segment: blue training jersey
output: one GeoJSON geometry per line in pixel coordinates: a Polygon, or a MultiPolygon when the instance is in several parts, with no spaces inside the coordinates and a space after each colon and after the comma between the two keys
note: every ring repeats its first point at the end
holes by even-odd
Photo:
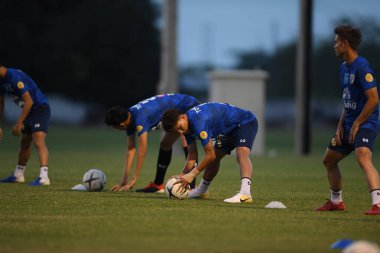
{"type": "MultiPolygon", "coordinates": [[[[340,79],[342,95],[342,101],[345,111],[345,124],[344,122],[345,131],[350,131],[353,123],[362,111],[367,100],[364,92],[370,88],[377,87],[375,78],[374,77],[374,72],[365,58],[358,56],[352,64],[343,63],[340,68],[340,79]]],[[[377,132],[379,124],[378,120],[379,114],[378,105],[369,117],[360,127],[363,128],[367,128],[377,132]]]]}
{"type": "Polygon", "coordinates": [[[196,139],[200,139],[203,146],[209,143],[210,139],[214,139],[220,134],[227,135],[235,128],[239,125],[243,125],[253,121],[256,117],[252,112],[224,103],[204,103],[191,109],[186,113],[189,121],[189,126],[191,133],[185,136],[188,144],[192,143],[196,139]]]}
{"type": "Polygon", "coordinates": [[[191,108],[199,104],[196,98],[187,95],[181,94],[165,94],[161,95],[158,95],[144,100],[133,106],[128,109],[131,114],[132,124],[128,127],[127,132],[128,135],[132,135],[137,131],[139,136],[145,132],[161,128],[161,119],[164,112],[169,109],[177,109],[185,112],[191,108]]]}
{"type": "Polygon", "coordinates": [[[28,91],[32,99],[33,103],[32,110],[38,106],[44,104],[48,104],[48,100],[40,90],[34,81],[26,74],[20,70],[11,68],[7,68],[6,75],[4,79],[0,78],[0,94],[2,95],[5,93],[9,94],[17,105],[22,108],[24,106],[24,102],[22,98],[23,94],[28,91]]]}

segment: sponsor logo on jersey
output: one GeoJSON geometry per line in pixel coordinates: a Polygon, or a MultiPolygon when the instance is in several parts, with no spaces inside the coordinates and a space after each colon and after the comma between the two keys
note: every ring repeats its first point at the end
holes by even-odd
{"type": "Polygon", "coordinates": [[[355,74],[350,74],[350,78],[349,76],[350,80],[350,84],[353,84],[355,79],[355,74]]]}
{"type": "Polygon", "coordinates": [[[200,138],[204,140],[205,139],[209,136],[208,135],[206,131],[202,131],[200,134],[200,138]]]}
{"type": "Polygon", "coordinates": [[[143,127],[144,126],[138,125],[136,128],[137,131],[140,132],[142,131],[143,127]]]}
{"type": "Polygon", "coordinates": [[[23,89],[24,87],[24,83],[20,81],[20,82],[17,83],[17,87],[20,89],[23,89]]]}
{"type": "Polygon", "coordinates": [[[372,74],[371,73],[367,73],[365,76],[365,80],[370,83],[371,81],[372,83],[374,79],[372,74]]]}

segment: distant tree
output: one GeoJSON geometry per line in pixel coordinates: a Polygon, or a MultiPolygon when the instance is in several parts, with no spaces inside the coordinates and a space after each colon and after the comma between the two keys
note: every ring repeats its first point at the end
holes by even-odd
{"type": "MultiPolygon", "coordinates": [[[[336,99],[340,94],[338,74],[339,67],[343,60],[335,58],[333,46],[334,46],[334,27],[339,24],[348,24],[360,27],[362,33],[363,41],[359,48],[359,54],[365,57],[370,63],[375,72],[379,84],[380,81],[380,25],[372,19],[364,18],[360,19],[355,23],[351,21],[347,18],[343,17],[334,21],[331,31],[331,36],[327,38],[322,38],[316,41],[316,45],[313,50],[312,71],[312,97],[318,100],[325,99],[336,99]]],[[[246,69],[259,68],[270,72],[270,78],[267,83],[267,95],[269,99],[274,99],[279,97],[286,98],[290,98],[294,97],[295,70],[296,48],[296,41],[293,41],[281,46],[273,53],[269,53],[259,50],[240,52],[236,54],[238,60],[237,69],[246,69]]]]}
{"type": "Polygon", "coordinates": [[[21,68],[30,74],[39,84],[44,91],[59,93],[78,100],[93,102],[106,106],[117,104],[128,106],[144,98],[155,94],[159,71],[159,32],[156,26],[157,14],[157,7],[148,0],[129,1],[121,0],[68,0],[62,1],[40,0],[33,1],[27,0],[0,0],[2,32],[0,40],[0,57],[4,64],[21,68]]]}
{"type": "Polygon", "coordinates": [[[294,83],[295,59],[296,49],[295,42],[291,42],[281,46],[272,54],[260,50],[251,52],[240,52],[237,56],[238,60],[237,69],[252,69],[256,68],[265,70],[270,73],[270,77],[267,82],[267,95],[269,98],[286,97],[292,97],[294,92],[294,83]]]}

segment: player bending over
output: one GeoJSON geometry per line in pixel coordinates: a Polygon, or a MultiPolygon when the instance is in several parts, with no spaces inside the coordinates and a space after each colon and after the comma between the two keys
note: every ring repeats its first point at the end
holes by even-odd
{"type": "MultiPolygon", "coordinates": [[[[148,132],[162,127],[161,120],[162,115],[167,109],[174,108],[182,111],[186,111],[199,103],[196,98],[187,95],[179,94],[166,94],[155,96],[142,101],[128,109],[120,107],[114,107],[108,110],[105,117],[105,123],[119,130],[127,131],[128,140],[124,173],[120,183],[112,187],[112,191],[124,191],[130,189],[134,186],[142,168],[147,151],[148,132]],[[136,167],[133,177],[128,181],[130,175],[130,171],[136,152],[136,131],[138,136],[138,149],[136,167]]],[[[164,187],[163,183],[167,169],[171,161],[172,151],[172,146],[179,137],[185,138],[178,133],[166,133],[160,143],[160,148],[157,163],[155,180],[143,188],[135,191],[140,192],[151,193],[155,192],[164,193],[164,187]]],[[[184,148],[185,154],[187,157],[187,148],[185,144],[184,148]]],[[[182,143],[186,144],[183,139],[182,143]]]]}
{"type": "Polygon", "coordinates": [[[223,103],[206,103],[195,107],[185,113],[175,109],[171,109],[165,112],[163,116],[163,127],[166,132],[184,134],[188,144],[189,154],[184,169],[184,173],[190,170],[190,172],[180,177],[180,182],[183,188],[191,183],[200,172],[205,170],[202,180],[197,188],[189,192],[189,198],[201,198],[206,197],[207,191],[210,184],[219,171],[221,159],[227,154],[230,154],[232,150],[236,148],[237,161],[240,168],[241,188],[239,193],[232,197],[224,200],[224,202],[233,203],[245,203],[252,202],[250,187],[252,174],[252,165],[249,157],[258,128],[258,123],[256,118],[253,113],[231,105],[223,103]],[[199,165],[194,167],[198,158],[196,139],[199,139],[204,149],[205,155],[199,165]],[[215,144],[212,143],[214,138],[215,144]]]}

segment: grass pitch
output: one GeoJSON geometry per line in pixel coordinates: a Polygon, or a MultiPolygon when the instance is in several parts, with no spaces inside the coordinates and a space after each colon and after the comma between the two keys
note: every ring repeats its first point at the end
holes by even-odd
{"type": "MultiPolygon", "coordinates": [[[[223,203],[223,199],[234,195],[240,188],[239,170],[233,155],[224,159],[219,173],[209,189],[210,195],[208,200],[191,200],[177,201],[168,199],[165,194],[140,194],[132,191],[113,193],[108,189],[120,180],[122,174],[127,137],[122,133],[108,128],[56,128],[52,127],[48,137],[50,156],[49,173],[52,185],[48,187],[32,187],[22,184],[0,184],[0,252],[155,252],[235,252],[339,252],[328,247],[338,239],[366,239],[380,243],[380,217],[367,216],[362,213],[370,207],[370,199],[363,176],[352,155],[341,164],[344,181],[343,195],[348,211],[322,213],[312,211],[329,197],[328,185],[321,158],[332,131],[325,134],[317,134],[314,139],[313,154],[306,157],[293,156],[292,133],[267,132],[267,148],[272,156],[252,157],[255,175],[252,183],[253,203],[238,205],[223,203]],[[84,172],[92,167],[102,169],[107,175],[107,186],[104,192],[74,192],[69,189],[81,181],[84,172]],[[288,209],[265,209],[265,205],[274,200],[281,201],[288,209]]],[[[4,132],[5,138],[0,144],[0,177],[8,176],[14,170],[19,140],[11,136],[8,128],[4,132]]],[[[143,187],[153,179],[161,131],[150,133],[149,152],[136,188],[143,187]]],[[[27,182],[32,181],[39,173],[37,156],[34,149],[25,174],[27,182]]],[[[180,151],[173,155],[172,163],[166,177],[179,173],[183,167],[184,156],[180,151]]],[[[378,146],[373,159],[379,169],[378,146]]]]}

